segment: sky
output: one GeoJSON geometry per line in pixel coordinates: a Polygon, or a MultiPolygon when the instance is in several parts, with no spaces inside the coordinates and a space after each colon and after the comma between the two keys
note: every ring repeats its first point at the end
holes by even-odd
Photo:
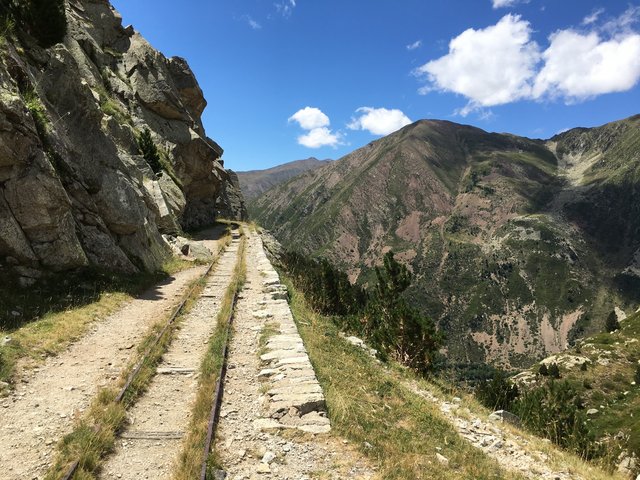
{"type": "Polygon", "coordinates": [[[261,169],[308,157],[336,159],[411,122],[423,119],[442,119],[476,126],[485,130],[545,139],[570,128],[596,126],[640,113],[640,3],[623,0],[213,0],[111,0],[126,24],[132,24],[153,46],[168,56],[186,57],[209,103],[202,118],[207,134],[225,149],[225,166],[238,171],[261,169]]]}

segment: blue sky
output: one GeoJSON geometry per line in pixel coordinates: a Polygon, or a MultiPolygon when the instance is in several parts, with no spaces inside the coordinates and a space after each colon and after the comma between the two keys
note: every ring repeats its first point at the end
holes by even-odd
{"type": "Polygon", "coordinates": [[[167,56],[185,56],[195,73],[209,103],[202,118],[208,135],[225,148],[225,165],[237,171],[262,168],[308,157],[337,158],[409,122],[430,117],[474,125],[489,131],[506,132],[536,138],[548,138],[560,131],[577,126],[594,126],[640,113],[640,2],[615,0],[185,0],[111,0],[126,24],[131,24],[167,56]]]}

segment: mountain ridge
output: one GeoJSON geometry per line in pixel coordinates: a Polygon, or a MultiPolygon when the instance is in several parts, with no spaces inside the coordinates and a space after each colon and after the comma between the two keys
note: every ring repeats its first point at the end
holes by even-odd
{"type": "Polygon", "coordinates": [[[298,160],[289,162],[265,169],[236,172],[238,177],[243,194],[246,200],[250,202],[271,188],[309,170],[314,170],[323,166],[332,160],[320,160],[314,157],[310,157],[303,160],[298,160]]]}
{"type": "Polygon", "coordinates": [[[368,283],[381,256],[391,248],[414,272],[417,279],[407,295],[448,334],[451,357],[466,363],[489,360],[505,365],[524,366],[545,354],[562,350],[585,331],[596,329],[614,305],[638,302],[628,284],[635,284],[636,261],[631,256],[639,250],[636,220],[627,223],[625,211],[634,212],[639,203],[634,193],[637,150],[635,146],[639,140],[638,115],[594,129],[571,130],[546,141],[486,132],[476,127],[435,120],[421,120],[357,150],[322,169],[296,177],[266,193],[251,205],[257,221],[272,232],[286,247],[316,256],[324,256],[360,283],[368,283]],[[612,215],[612,209],[619,208],[628,203],[621,215],[612,215]],[[622,233],[609,241],[612,230],[622,233]],[[607,226],[590,222],[594,217],[607,226]]]}

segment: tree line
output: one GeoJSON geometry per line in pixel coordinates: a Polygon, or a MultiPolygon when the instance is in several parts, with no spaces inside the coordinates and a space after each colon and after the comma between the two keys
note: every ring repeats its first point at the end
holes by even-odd
{"type": "Polygon", "coordinates": [[[443,340],[433,321],[408,304],[402,293],[411,285],[412,275],[406,266],[396,261],[392,250],[384,256],[382,266],[375,268],[376,283],[367,289],[351,284],[346,274],[332,266],[326,259],[314,259],[292,251],[287,251],[280,258],[281,265],[292,280],[296,288],[304,293],[306,299],[314,309],[325,315],[332,316],[342,329],[365,339],[369,345],[378,350],[382,358],[392,358],[421,373],[432,371],[443,340]]]}

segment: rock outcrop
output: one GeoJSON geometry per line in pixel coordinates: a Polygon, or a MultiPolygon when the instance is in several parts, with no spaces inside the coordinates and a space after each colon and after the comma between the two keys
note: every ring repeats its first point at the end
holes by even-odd
{"type": "Polygon", "coordinates": [[[28,284],[43,271],[62,271],[90,265],[98,265],[129,272],[157,269],[171,253],[161,234],[211,224],[219,210],[232,210],[243,203],[236,199],[234,205],[226,205],[226,190],[232,179],[221,163],[222,148],[206,136],[200,117],[207,101],[185,59],[164,57],[130,26],[123,27],[121,18],[107,0],[70,0],[67,5],[68,34],[62,43],[45,50],[26,34],[18,31],[2,46],[0,66],[0,265],[13,270],[28,284]],[[164,169],[156,175],[138,151],[137,135],[148,127],[161,155],[164,169]]]}

